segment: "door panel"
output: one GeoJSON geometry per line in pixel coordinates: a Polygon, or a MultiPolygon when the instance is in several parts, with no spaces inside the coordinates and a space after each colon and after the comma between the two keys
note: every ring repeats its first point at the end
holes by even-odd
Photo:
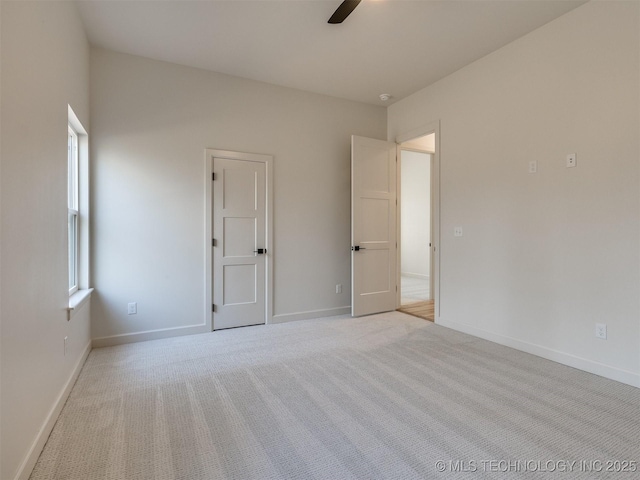
{"type": "MultiPolygon", "coordinates": [[[[251,169],[239,168],[238,164],[232,166],[223,170],[224,174],[221,179],[224,191],[223,200],[223,205],[225,209],[255,211],[257,202],[257,173],[251,169]]],[[[248,162],[249,165],[256,162],[248,162]]]]}
{"type": "Polygon", "coordinates": [[[223,300],[222,304],[225,306],[248,304],[254,304],[256,301],[256,265],[244,265],[223,265],[223,300]]]}
{"type": "Polygon", "coordinates": [[[223,237],[222,242],[225,258],[236,257],[241,257],[255,250],[256,240],[257,223],[255,218],[241,218],[227,217],[223,219],[223,237]]]}
{"type": "Polygon", "coordinates": [[[365,251],[368,258],[362,262],[362,293],[367,295],[389,291],[391,287],[389,280],[389,273],[388,269],[389,261],[389,250],[372,250],[365,251]]]}
{"type": "Polygon", "coordinates": [[[358,316],[394,310],[396,306],[397,281],[396,276],[396,144],[352,135],[352,316],[358,316]]]}
{"type": "Polygon", "coordinates": [[[214,158],[213,167],[215,178],[213,190],[213,233],[215,240],[213,251],[213,298],[215,306],[213,325],[213,330],[265,323],[266,314],[265,305],[265,274],[266,270],[265,255],[258,255],[255,251],[266,247],[266,183],[265,164],[251,161],[214,158]]]}
{"type": "Polygon", "coordinates": [[[389,232],[388,228],[389,224],[390,207],[388,199],[372,198],[361,198],[362,233],[361,238],[365,239],[369,242],[389,242],[389,232]]]}
{"type": "Polygon", "coordinates": [[[390,184],[391,180],[388,165],[388,153],[386,147],[387,142],[383,142],[385,146],[374,144],[369,144],[362,140],[374,140],[361,137],[356,137],[359,143],[356,147],[361,160],[366,162],[366,168],[359,170],[358,185],[360,189],[367,191],[389,193],[392,189],[390,184]]]}

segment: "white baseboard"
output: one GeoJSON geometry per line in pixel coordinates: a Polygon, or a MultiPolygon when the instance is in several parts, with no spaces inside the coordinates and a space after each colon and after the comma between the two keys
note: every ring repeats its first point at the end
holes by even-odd
{"type": "Polygon", "coordinates": [[[478,337],[487,340],[550,360],[613,380],[632,386],[640,388],[640,374],[603,364],[587,359],[538,345],[526,342],[509,337],[496,334],[464,324],[437,319],[435,323],[442,326],[478,337]]]}
{"type": "Polygon", "coordinates": [[[201,324],[182,327],[178,327],[146,331],[102,337],[92,339],[92,344],[93,348],[105,347],[125,344],[166,338],[203,333],[207,333],[211,331],[206,324],[201,324]]]}
{"type": "Polygon", "coordinates": [[[426,275],[417,273],[405,272],[401,272],[401,276],[403,276],[411,278],[415,278],[420,279],[427,280],[430,278],[429,275],[426,275]]]}
{"type": "Polygon", "coordinates": [[[57,398],[28,453],[18,470],[15,480],[27,480],[30,476],[56,422],[65,403],[92,348],[91,340],[89,341],[80,358],[74,367],[70,376],[57,398]]]}
{"type": "Polygon", "coordinates": [[[342,307],[330,309],[324,309],[286,314],[274,315],[270,323],[273,324],[283,323],[293,321],[327,317],[343,315],[351,313],[351,306],[345,306],[347,307],[342,307]]]}

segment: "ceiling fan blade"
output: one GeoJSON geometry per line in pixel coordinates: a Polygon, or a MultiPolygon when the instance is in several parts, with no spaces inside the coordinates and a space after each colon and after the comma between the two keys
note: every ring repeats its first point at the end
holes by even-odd
{"type": "Polygon", "coordinates": [[[357,7],[361,0],[344,0],[336,10],[333,14],[328,21],[329,24],[337,24],[341,23],[351,14],[353,10],[357,7]]]}

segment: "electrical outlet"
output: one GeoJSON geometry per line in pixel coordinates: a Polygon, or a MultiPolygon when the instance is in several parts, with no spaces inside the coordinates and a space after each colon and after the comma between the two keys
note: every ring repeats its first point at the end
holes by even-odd
{"type": "Polygon", "coordinates": [[[68,348],[68,338],[66,335],[64,338],[64,356],[66,356],[68,348]]]}
{"type": "Polygon", "coordinates": [[[336,294],[338,294],[342,293],[342,284],[336,284],[336,294]]]}
{"type": "Polygon", "coordinates": [[[132,302],[128,303],[128,315],[132,315],[137,314],[137,302],[132,302]]]}
{"type": "Polygon", "coordinates": [[[566,158],[566,167],[569,168],[576,167],[577,165],[577,154],[575,153],[571,153],[573,154],[568,154],[566,158]]]}
{"type": "Polygon", "coordinates": [[[595,336],[598,338],[607,340],[607,325],[605,324],[601,324],[597,323],[595,327],[595,336]]]}
{"type": "Polygon", "coordinates": [[[529,165],[528,169],[528,173],[533,174],[537,173],[537,161],[530,161],[528,165],[529,165]]]}
{"type": "Polygon", "coordinates": [[[462,237],[463,235],[463,231],[462,227],[455,227],[454,230],[454,236],[457,237],[462,237]]]}

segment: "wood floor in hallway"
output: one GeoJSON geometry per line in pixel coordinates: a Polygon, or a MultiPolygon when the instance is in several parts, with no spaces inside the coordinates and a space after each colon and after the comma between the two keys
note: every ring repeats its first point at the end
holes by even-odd
{"type": "Polygon", "coordinates": [[[434,322],[434,300],[429,300],[427,301],[418,302],[400,306],[398,311],[434,322]]]}

